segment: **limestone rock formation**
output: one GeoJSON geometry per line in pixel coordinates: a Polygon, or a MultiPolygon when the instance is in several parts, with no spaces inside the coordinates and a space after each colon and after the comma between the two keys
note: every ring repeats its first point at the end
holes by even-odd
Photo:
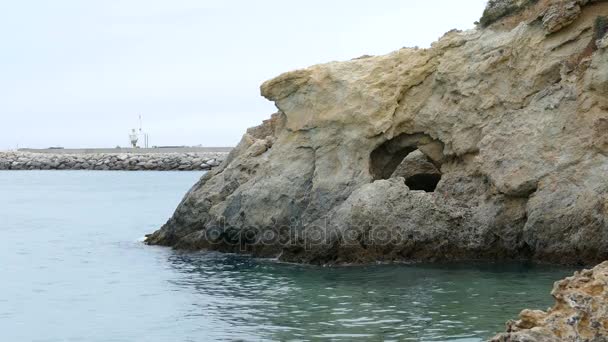
{"type": "Polygon", "coordinates": [[[183,248],[241,252],[288,261],[322,264],[402,260],[529,259],[563,263],[592,263],[608,259],[608,98],[608,2],[583,0],[492,0],[478,29],[462,32],[450,31],[428,49],[405,48],[383,56],[367,56],[349,61],[328,63],[286,73],[261,85],[262,95],[275,102],[278,112],[260,126],[250,129],[221,166],[204,176],[185,197],[170,220],[162,228],[148,237],[147,243],[183,248]],[[435,178],[431,186],[419,189],[421,182],[407,183],[405,176],[427,175],[430,169],[435,178]]]}
{"type": "Polygon", "coordinates": [[[564,342],[573,341],[587,342],[608,340],[608,262],[604,262],[592,269],[578,272],[573,276],[555,283],[552,293],[556,303],[552,308],[545,312],[537,310],[524,310],[520,315],[520,320],[507,322],[507,332],[498,335],[490,341],[495,342],[520,342],[529,341],[564,342]]]}

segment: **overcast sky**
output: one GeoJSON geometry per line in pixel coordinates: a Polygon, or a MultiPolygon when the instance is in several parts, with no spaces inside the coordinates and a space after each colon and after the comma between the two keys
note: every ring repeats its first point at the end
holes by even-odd
{"type": "Polygon", "coordinates": [[[483,10],[486,0],[312,0],[300,1],[278,0],[53,0],[0,1],[0,150],[21,147],[110,147],[128,145],[128,131],[138,125],[138,115],[142,114],[144,130],[149,132],[151,145],[184,145],[231,146],[237,143],[246,128],[258,124],[275,111],[274,104],[259,96],[259,84],[286,71],[332,60],[345,60],[365,54],[383,54],[405,46],[426,47],[449,29],[471,29],[483,10]]]}

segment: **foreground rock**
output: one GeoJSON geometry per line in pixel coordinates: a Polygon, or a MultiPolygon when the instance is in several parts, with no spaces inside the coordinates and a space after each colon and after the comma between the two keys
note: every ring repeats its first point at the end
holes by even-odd
{"type": "Polygon", "coordinates": [[[59,154],[16,152],[0,152],[0,170],[124,170],[131,171],[146,170],[165,171],[174,170],[178,171],[209,170],[220,165],[229,153],[219,152],[197,153],[107,153],[73,154],[59,154]]]}
{"type": "Polygon", "coordinates": [[[526,259],[578,264],[596,263],[608,259],[608,181],[608,2],[596,1],[531,1],[501,0],[490,2],[483,29],[448,33],[428,49],[402,49],[384,56],[367,56],[344,62],[334,62],[286,73],[262,85],[262,95],[275,102],[279,111],[260,126],[250,129],[221,166],[203,177],[185,197],[170,220],[147,239],[148,243],[180,248],[243,252],[287,261],[324,264],[405,260],[526,259]]]}
{"type": "Polygon", "coordinates": [[[524,310],[520,315],[520,320],[507,322],[507,332],[496,336],[490,341],[497,342],[568,341],[590,342],[595,341],[608,341],[608,262],[604,262],[593,269],[577,272],[574,276],[555,283],[552,294],[556,301],[554,307],[545,312],[536,310],[524,310]]]}

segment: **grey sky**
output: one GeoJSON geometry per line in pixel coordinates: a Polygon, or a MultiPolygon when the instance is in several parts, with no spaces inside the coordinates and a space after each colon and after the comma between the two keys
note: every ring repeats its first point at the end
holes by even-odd
{"type": "Polygon", "coordinates": [[[451,28],[468,29],[479,18],[486,0],[450,0],[313,0],[301,1],[277,0],[240,1],[172,0],[44,0],[0,1],[0,148],[61,146],[68,147],[100,147],[127,146],[129,129],[137,126],[137,116],[141,114],[152,145],[235,145],[246,128],[257,124],[274,112],[273,104],[259,96],[259,84],[285,71],[333,60],[345,60],[365,54],[383,54],[404,46],[427,46],[451,28]]]}

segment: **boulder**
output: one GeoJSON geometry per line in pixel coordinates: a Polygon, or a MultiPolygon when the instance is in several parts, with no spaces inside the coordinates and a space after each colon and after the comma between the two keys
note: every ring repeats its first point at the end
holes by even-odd
{"type": "Polygon", "coordinates": [[[416,150],[403,159],[403,160],[395,170],[390,178],[402,177],[405,181],[405,184],[412,190],[423,190],[429,192],[434,192],[441,178],[441,173],[428,157],[419,150],[416,150]]]}

